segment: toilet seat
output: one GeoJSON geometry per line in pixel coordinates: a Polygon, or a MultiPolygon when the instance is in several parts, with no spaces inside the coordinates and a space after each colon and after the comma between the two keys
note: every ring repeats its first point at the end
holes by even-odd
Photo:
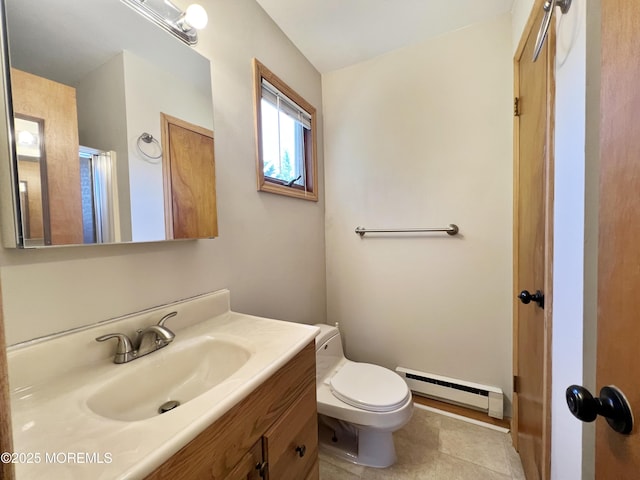
{"type": "Polygon", "coordinates": [[[331,392],[337,398],[347,404],[364,410],[375,412],[387,412],[395,410],[404,405],[410,396],[410,392],[404,380],[394,372],[380,366],[366,363],[347,362],[329,381],[331,392]]]}

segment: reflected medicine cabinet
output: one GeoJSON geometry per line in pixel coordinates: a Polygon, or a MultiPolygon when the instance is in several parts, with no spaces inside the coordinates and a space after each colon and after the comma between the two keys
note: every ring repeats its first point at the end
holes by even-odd
{"type": "Polygon", "coordinates": [[[0,163],[2,238],[5,248],[19,248],[160,241],[178,239],[210,238],[217,235],[213,139],[213,109],[210,61],[121,2],[109,0],[43,2],[39,0],[0,0],[2,75],[0,82],[3,94],[0,104],[8,115],[1,124],[0,147],[4,152],[0,163]],[[19,152],[15,132],[23,127],[15,117],[40,121],[40,158],[19,152]],[[163,112],[205,131],[207,138],[176,135],[167,140],[161,124],[163,112]],[[136,149],[136,141],[143,133],[172,146],[158,160],[150,161],[136,149]],[[192,156],[194,146],[206,150],[197,165],[207,162],[206,171],[198,172],[184,160],[192,156]],[[59,29],[73,18],[83,29],[59,29]],[[206,227],[193,223],[206,218],[206,227]],[[181,215],[176,226],[175,214],[181,215]]]}

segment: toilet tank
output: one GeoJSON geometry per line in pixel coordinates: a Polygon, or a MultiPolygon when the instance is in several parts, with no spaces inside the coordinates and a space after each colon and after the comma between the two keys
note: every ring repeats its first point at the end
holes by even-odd
{"type": "Polygon", "coordinates": [[[318,324],[314,326],[320,327],[320,332],[316,337],[316,374],[317,382],[321,381],[334,371],[335,367],[344,359],[344,355],[342,345],[340,333],[337,328],[324,324],[318,324]]]}

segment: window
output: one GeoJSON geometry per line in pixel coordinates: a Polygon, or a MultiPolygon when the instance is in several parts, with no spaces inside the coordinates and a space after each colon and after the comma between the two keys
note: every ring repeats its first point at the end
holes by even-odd
{"type": "Polygon", "coordinates": [[[310,200],[317,201],[316,120],[316,109],[312,106],[257,60],[254,58],[254,74],[256,125],[258,190],[310,200]]]}

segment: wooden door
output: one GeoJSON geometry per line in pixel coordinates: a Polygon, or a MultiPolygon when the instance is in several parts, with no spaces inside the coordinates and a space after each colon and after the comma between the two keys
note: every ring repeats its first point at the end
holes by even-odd
{"type": "Polygon", "coordinates": [[[83,236],[79,157],[78,149],[79,141],[76,99],[76,92],[74,88],[16,69],[11,69],[13,107],[16,114],[33,119],[42,119],[44,126],[44,150],[46,157],[46,183],[47,190],[50,234],[46,244],[57,245],[83,244],[83,236]]]}
{"type": "MultiPolygon", "coordinates": [[[[598,277],[597,389],[607,385],[615,385],[625,394],[635,414],[636,423],[640,422],[640,307],[640,190],[640,91],[638,87],[640,75],[640,4],[637,0],[602,0],[602,25],[600,120],[600,189],[598,277]]],[[[599,417],[596,428],[596,479],[640,479],[640,438],[637,424],[630,435],[624,436],[613,431],[603,419],[599,417]]]]}
{"type": "Polygon", "coordinates": [[[517,97],[515,126],[514,279],[514,298],[526,290],[532,295],[539,291],[544,297],[543,307],[534,301],[525,304],[518,300],[514,300],[514,383],[512,429],[514,444],[520,455],[527,478],[532,480],[549,478],[550,432],[550,385],[549,381],[550,363],[551,294],[552,156],[553,147],[551,115],[553,111],[552,96],[553,91],[552,62],[555,45],[552,32],[536,63],[532,61],[538,26],[544,13],[539,9],[538,14],[532,17],[516,58],[515,87],[517,97]]]}
{"type": "Polygon", "coordinates": [[[162,122],[163,168],[165,182],[165,222],[168,239],[177,239],[211,238],[218,235],[215,178],[214,140],[212,131],[165,114],[161,114],[162,122]]]}

